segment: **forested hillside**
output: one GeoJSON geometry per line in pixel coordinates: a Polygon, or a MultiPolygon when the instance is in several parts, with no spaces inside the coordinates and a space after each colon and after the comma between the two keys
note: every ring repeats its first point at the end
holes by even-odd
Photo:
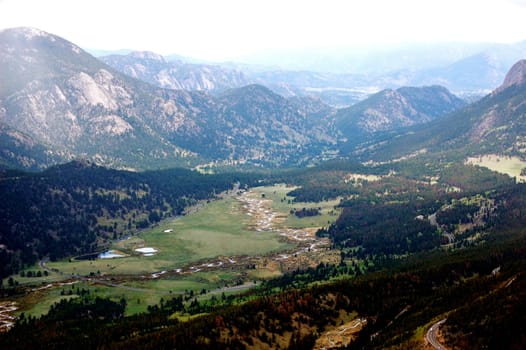
{"type": "Polygon", "coordinates": [[[179,169],[139,173],[113,170],[100,167],[88,162],[76,161],[51,168],[41,173],[31,174],[4,172],[0,184],[0,192],[3,198],[0,204],[0,276],[4,277],[18,271],[24,266],[34,264],[38,259],[47,258],[53,259],[93,252],[101,249],[110,240],[119,238],[155,224],[163,218],[182,214],[184,209],[200,200],[214,198],[218,193],[230,189],[239,181],[243,186],[254,182],[252,175],[203,175],[189,170],[179,169]]]}
{"type": "MultiPolygon", "coordinates": [[[[521,296],[524,279],[522,273],[526,256],[524,237],[511,230],[498,243],[452,253],[437,251],[432,254],[419,254],[403,264],[394,260],[376,268],[382,270],[361,276],[299,289],[290,289],[290,279],[284,279],[278,285],[286,291],[268,296],[269,290],[264,289],[236,300],[229,298],[231,306],[214,309],[196,301],[185,307],[180,296],[167,300],[147,313],[131,317],[122,317],[122,304],[112,302],[102,309],[103,302],[88,296],[57,304],[49,314],[39,319],[22,318],[14,329],[3,337],[3,343],[14,349],[30,348],[44,342],[54,348],[96,348],[106,346],[117,349],[150,349],[168,347],[182,349],[276,349],[309,349],[328,330],[359,315],[361,325],[347,349],[419,348],[421,341],[413,335],[417,328],[455,309],[446,323],[446,339],[449,344],[463,344],[464,348],[476,348],[487,345],[489,349],[520,348],[525,345],[524,339],[514,335],[523,334],[524,312],[521,296]],[[498,327],[490,326],[484,313],[474,311],[481,306],[490,314],[498,312],[498,327]],[[197,316],[187,321],[182,321],[169,317],[172,313],[185,310],[197,316]],[[470,325],[476,325],[476,339],[471,336],[458,335],[459,329],[469,330],[470,325]],[[500,267],[500,275],[491,274],[496,267],[500,267]],[[503,305],[507,312],[497,311],[503,305]],[[485,327],[491,327],[489,332],[484,332],[485,327]],[[78,343],[79,336],[86,340],[78,343]]],[[[302,278],[318,275],[325,267],[303,272],[302,278]]],[[[524,195],[508,194],[516,198],[524,195]]],[[[495,226],[496,231],[505,227],[495,226]]]]}

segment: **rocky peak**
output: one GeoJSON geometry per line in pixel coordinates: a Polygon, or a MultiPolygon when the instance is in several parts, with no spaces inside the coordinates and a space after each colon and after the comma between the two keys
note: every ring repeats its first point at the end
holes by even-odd
{"type": "Polygon", "coordinates": [[[162,63],[166,63],[166,62],[163,56],[159,54],[149,51],[136,51],[130,53],[129,56],[140,59],[151,60],[162,62],[162,63]]]}
{"type": "Polygon", "coordinates": [[[385,89],[350,107],[338,111],[335,116],[336,124],[345,136],[365,135],[381,131],[386,131],[431,121],[464,106],[465,102],[453,95],[445,88],[437,86],[426,86],[422,87],[403,87],[395,90],[391,89],[385,89]]]}
{"type": "Polygon", "coordinates": [[[239,96],[247,97],[251,99],[262,99],[260,98],[268,99],[275,98],[285,100],[282,96],[277,94],[268,88],[262,85],[258,84],[250,84],[245,86],[228,90],[220,95],[225,99],[231,99],[232,97],[239,96]]]}
{"type": "Polygon", "coordinates": [[[4,34],[5,35],[9,35],[15,37],[22,37],[26,40],[29,40],[38,37],[50,38],[53,36],[41,30],[35,28],[29,27],[18,27],[16,28],[9,28],[1,30],[0,29],[0,33],[4,34]]]}
{"type": "Polygon", "coordinates": [[[524,84],[526,81],[526,60],[523,59],[514,64],[509,71],[506,76],[503,83],[494,93],[498,93],[512,86],[517,85],[524,84]]]}
{"type": "Polygon", "coordinates": [[[38,50],[49,53],[58,49],[67,49],[74,52],[76,54],[80,54],[84,51],[80,47],[59,37],[36,28],[28,27],[19,27],[15,28],[8,28],[0,31],[0,44],[8,53],[13,54],[24,52],[34,52],[38,50]]]}

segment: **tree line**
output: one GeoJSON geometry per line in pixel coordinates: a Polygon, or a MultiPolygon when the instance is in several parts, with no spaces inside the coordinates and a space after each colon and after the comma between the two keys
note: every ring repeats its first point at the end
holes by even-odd
{"type": "Polygon", "coordinates": [[[139,173],[107,169],[88,163],[77,161],[48,169],[40,173],[5,173],[0,182],[0,192],[2,199],[0,203],[0,278],[17,272],[43,258],[48,257],[52,260],[96,251],[101,244],[124,234],[131,234],[151,225],[168,216],[181,215],[186,207],[204,199],[213,199],[218,193],[232,188],[236,182],[244,186],[254,184],[258,177],[254,174],[229,174],[207,175],[184,169],[174,169],[139,173]]]}

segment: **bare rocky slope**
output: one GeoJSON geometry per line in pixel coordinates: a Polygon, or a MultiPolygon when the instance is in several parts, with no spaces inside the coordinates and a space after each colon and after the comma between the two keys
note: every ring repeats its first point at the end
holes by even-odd
{"type": "Polygon", "coordinates": [[[189,67],[187,79],[178,82],[166,80],[167,87],[215,90],[214,96],[207,92],[161,88],[159,80],[149,81],[152,72],[162,72],[169,62],[159,55],[147,52],[134,53],[127,56],[130,64],[128,75],[118,71],[87,53],[74,44],[59,37],[33,28],[15,28],[0,31],[0,140],[3,144],[0,153],[0,166],[39,169],[76,158],[90,159],[98,164],[116,168],[147,169],[179,166],[190,167],[205,163],[228,164],[245,164],[268,167],[312,164],[321,160],[335,157],[348,146],[343,140],[359,141],[374,132],[396,130],[402,127],[429,122],[461,106],[463,102],[442,87],[404,88],[383,91],[349,108],[337,110],[324,103],[322,98],[309,96],[284,97],[261,85],[252,84],[232,89],[225,88],[248,82],[236,69],[227,74],[224,69],[207,73],[204,65],[189,67]]]}
{"type": "Polygon", "coordinates": [[[466,105],[466,103],[451,93],[445,88],[440,86],[429,86],[427,87],[404,87],[396,90],[385,89],[350,107],[339,110],[335,117],[337,127],[345,135],[349,135],[350,140],[360,141],[365,137],[380,132],[426,123],[443,116],[466,105]]]}
{"type": "Polygon", "coordinates": [[[229,98],[216,98],[206,93],[181,90],[162,89],[119,73],[73,44],[57,36],[33,28],[18,28],[0,31],[0,74],[3,80],[0,89],[0,123],[8,128],[22,133],[41,146],[42,152],[24,163],[10,153],[2,152],[3,163],[23,167],[41,168],[52,164],[55,159],[68,160],[75,157],[87,158],[107,166],[127,168],[151,168],[175,166],[189,166],[208,161],[265,163],[271,165],[303,162],[327,150],[334,149],[336,138],[323,116],[311,114],[306,107],[297,108],[297,102],[290,102],[262,87],[240,88],[228,93],[229,98]],[[244,100],[246,108],[238,108],[230,101],[244,100]],[[251,115],[257,110],[258,117],[251,115]]]}
{"type": "Polygon", "coordinates": [[[225,68],[218,65],[206,64],[195,64],[184,62],[181,60],[166,60],[163,56],[150,52],[133,52],[127,55],[112,55],[99,57],[100,60],[117,70],[132,77],[139,79],[163,88],[176,89],[180,89],[192,91],[201,91],[220,92],[229,89],[248,85],[252,82],[245,74],[238,70],[225,68]]]}
{"type": "Polygon", "coordinates": [[[506,76],[502,85],[482,99],[444,117],[433,121],[423,126],[410,128],[402,132],[390,134],[388,138],[368,144],[356,153],[364,158],[383,161],[422,152],[447,154],[458,157],[482,155],[492,153],[526,158],[526,89],[526,66],[525,61],[521,60],[512,67],[506,76]]]}

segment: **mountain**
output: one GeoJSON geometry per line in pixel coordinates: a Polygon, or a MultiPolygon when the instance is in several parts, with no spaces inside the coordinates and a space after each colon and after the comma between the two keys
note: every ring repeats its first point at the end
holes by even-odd
{"type": "Polygon", "coordinates": [[[224,122],[218,126],[219,131],[222,124],[226,125],[232,133],[224,135],[232,145],[235,152],[251,152],[250,157],[264,161],[272,159],[281,164],[287,161],[283,153],[293,158],[297,162],[303,162],[316,155],[322,155],[335,149],[337,139],[336,139],[331,116],[334,111],[320,101],[306,98],[289,100],[260,85],[255,84],[244,87],[227,91],[219,96],[219,100],[225,107],[220,116],[224,122]]]}
{"type": "Polygon", "coordinates": [[[324,102],[339,108],[346,107],[359,101],[382,88],[390,88],[394,89],[405,86],[418,86],[441,85],[463,98],[478,99],[488,93],[501,82],[509,68],[518,60],[526,56],[526,41],[509,44],[480,43],[476,44],[457,43],[423,44],[410,46],[377,48],[368,48],[352,51],[283,51],[243,58],[245,63],[264,64],[273,68],[259,69],[250,69],[250,65],[239,66],[249,77],[281,94],[289,93],[302,95],[310,92],[322,98],[324,102]]]}
{"type": "Polygon", "coordinates": [[[127,55],[112,55],[99,57],[100,60],[117,70],[132,77],[139,79],[163,88],[188,90],[193,91],[223,91],[227,89],[248,85],[251,81],[241,72],[236,70],[225,68],[218,65],[186,63],[181,60],[173,60],[167,61],[163,56],[150,52],[132,52],[127,55]]]}
{"type": "Polygon", "coordinates": [[[125,55],[129,54],[135,50],[126,49],[108,50],[85,48],[84,49],[84,50],[95,57],[107,56],[112,55],[125,55]]]}
{"type": "Polygon", "coordinates": [[[475,94],[484,95],[488,93],[503,80],[507,72],[516,61],[526,56],[526,42],[522,42],[512,45],[496,45],[486,50],[445,65],[422,70],[403,71],[399,74],[404,77],[407,84],[424,84],[428,85],[435,84],[443,85],[461,96],[475,94]]]}
{"type": "Polygon", "coordinates": [[[512,44],[479,44],[461,45],[453,43],[445,43],[438,45],[424,45],[409,47],[396,47],[380,49],[365,49],[354,52],[347,51],[327,52],[277,52],[268,57],[262,56],[246,60],[253,64],[231,63],[206,64],[187,58],[174,55],[166,58],[152,53],[136,52],[125,55],[115,55],[100,57],[105,63],[126,74],[143,80],[160,87],[206,91],[222,91],[226,89],[239,87],[252,83],[261,84],[286,97],[314,95],[335,108],[343,108],[354,104],[379,91],[380,87],[394,89],[405,86],[417,86],[442,85],[459,96],[473,101],[485,95],[501,82],[509,68],[515,62],[526,55],[526,41],[512,44]]]}
{"type": "Polygon", "coordinates": [[[410,81],[423,82],[427,84],[440,84],[452,90],[461,92],[466,91],[474,91],[481,90],[481,92],[486,92],[499,84],[512,63],[504,62],[500,61],[488,53],[484,52],[471,56],[467,57],[443,67],[439,67],[422,71],[416,72],[410,81]]]}
{"type": "MultiPolygon", "coordinates": [[[[28,28],[19,28],[0,31],[0,72],[4,83],[0,89],[0,123],[28,135],[34,143],[45,144],[52,156],[67,154],[66,160],[72,156],[94,158],[100,163],[115,166],[131,166],[135,164],[152,167],[162,161],[174,164],[183,164],[196,156],[170,143],[164,138],[168,134],[155,124],[163,123],[164,129],[177,129],[185,118],[189,118],[188,101],[192,101],[192,111],[198,110],[196,100],[206,104],[208,100],[187,93],[154,89],[149,85],[131,79],[116,72],[75,45],[61,38],[36,29],[28,28]]],[[[39,166],[49,166],[45,161],[39,166]]]]}
{"type": "Polygon", "coordinates": [[[364,45],[363,47],[343,49],[339,48],[326,48],[322,50],[314,48],[300,50],[296,49],[284,49],[272,51],[259,52],[238,58],[238,61],[249,64],[256,64],[270,66],[278,66],[285,70],[296,70],[318,72],[329,72],[339,74],[358,73],[370,75],[379,75],[407,69],[411,67],[417,70],[426,69],[446,65],[496,46],[489,43],[463,43],[447,42],[445,43],[426,43],[403,45],[371,46],[364,45]]]}
{"type": "MultiPolygon", "coordinates": [[[[44,162],[32,164],[32,168],[42,168],[54,163],[57,158],[63,161],[78,157],[91,159],[99,164],[122,168],[152,168],[176,166],[192,166],[202,162],[216,161],[279,164],[309,161],[326,149],[335,149],[336,138],[329,131],[331,127],[323,117],[312,115],[305,109],[294,108],[286,99],[263,87],[253,86],[229,91],[217,98],[202,92],[162,89],[120,73],[88,54],[77,46],[59,37],[32,28],[19,28],[0,31],[0,73],[4,83],[0,88],[0,125],[28,136],[49,157],[37,156],[44,162]]],[[[25,167],[25,163],[12,157],[1,160],[6,164],[16,162],[19,167],[25,167]]],[[[145,60],[163,62],[160,57],[149,54],[141,54],[145,60]]],[[[25,150],[32,148],[26,143],[25,150]]]]}
{"type": "Polygon", "coordinates": [[[518,85],[524,85],[526,82],[526,60],[521,60],[515,64],[514,64],[506,76],[501,86],[496,89],[495,93],[501,92],[513,86],[518,85]]]}
{"type": "Polygon", "coordinates": [[[493,90],[504,78],[507,72],[514,63],[526,56],[526,40],[511,44],[483,44],[467,49],[457,51],[448,46],[441,48],[447,52],[456,52],[456,55],[451,53],[449,59],[428,66],[408,65],[396,71],[390,72],[379,78],[387,84],[420,86],[421,85],[442,85],[462,98],[474,96],[480,98],[493,90]]]}
{"type": "Polygon", "coordinates": [[[120,72],[132,77],[162,88],[181,89],[192,91],[204,91],[217,94],[229,89],[237,88],[256,83],[267,87],[279,94],[286,97],[316,96],[333,107],[346,107],[366,97],[371,92],[360,88],[364,84],[362,76],[358,75],[323,73],[304,71],[293,71],[228,63],[214,64],[197,63],[191,59],[174,55],[166,57],[150,52],[132,52],[126,55],[117,54],[97,57],[102,61],[120,72]]]}
{"type": "Polygon", "coordinates": [[[367,135],[382,131],[386,131],[409,126],[426,123],[453,111],[466,105],[466,103],[441,86],[429,86],[427,87],[404,87],[396,90],[388,89],[383,90],[352,106],[338,111],[335,117],[337,127],[349,140],[360,139],[367,135]]]}
{"type": "Polygon", "coordinates": [[[526,117],[525,109],[526,91],[526,60],[521,60],[512,67],[506,76],[502,85],[484,98],[444,117],[433,121],[426,125],[415,128],[410,128],[405,131],[366,145],[357,151],[365,158],[383,161],[422,152],[447,154],[452,157],[459,157],[489,154],[494,153],[524,158],[526,154],[526,117]]]}
{"type": "Polygon", "coordinates": [[[0,167],[13,168],[22,168],[26,169],[37,170],[46,164],[53,164],[73,158],[73,154],[65,150],[61,152],[53,149],[45,145],[35,141],[32,137],[24,133],[14,129],[4,124],[0,123],[0,167]]]}

